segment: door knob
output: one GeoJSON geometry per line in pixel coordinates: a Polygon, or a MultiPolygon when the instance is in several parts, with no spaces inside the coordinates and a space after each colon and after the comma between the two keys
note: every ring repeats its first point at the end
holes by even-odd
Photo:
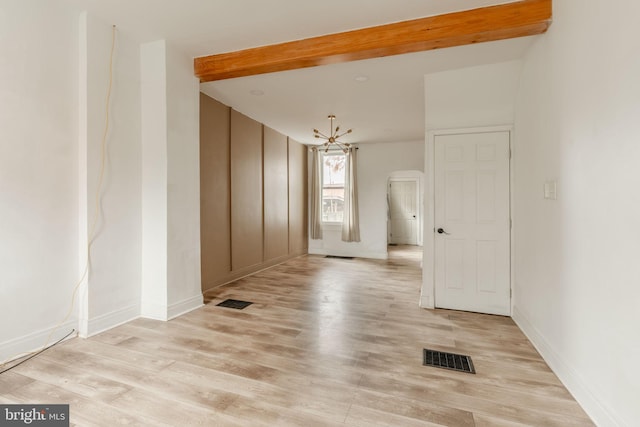
{"type": "Polygon", "coordinates": [[[440,234],[444,234],[448,235],[451,234],[447,232],[442,228],[438,228],[437,231],[440,234]]]}

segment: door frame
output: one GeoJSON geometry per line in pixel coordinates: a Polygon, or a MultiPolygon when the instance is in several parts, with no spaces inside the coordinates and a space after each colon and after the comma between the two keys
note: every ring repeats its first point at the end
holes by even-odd
{"type": "Polygon", "coordinates": [[[423,280],[419,305],[423,308],[435,309],[435,303],[435,197],[435,140],[437,136],[463,134],[502,132],[509,132],[510,157],[509,162],[510,169],[509,178],[509,205],[511,222],[510,243],[510,287],[512,292],[511,303],[511,312],[513,312],[513,286],[515,282],[514,255],[514,195],[514,133],[512,125],[448,129],[427,130],[425,148],[425,200],[423,238],[423,280]]]}
{"type": "Polygon", "coordinates": [[[417,170],[398,170],[388,174],[385,184],[386,188],[385,194],[387,199],[387,222],[386,241],[388,246],[389,242],[390,224],[389,198],[390,188],[390,183],[392,180],[399,181],[410,181],[417,180],[417,186],[416,192],[417,200],[417,246],[423,246],[425,208],[424,204],[425,190],[425,176],[424,172],[417,170]]]}
{"type": "MultiPolygon", "coordinates": [[[[391,201],[391,182],[416,182],[416,226],[415,230],[416,246],[421,246],[422,242],[422,230],[420,225],[422,222],[422,210],[420,207],[420,192],[423,188],[420,184],[420,178],[416,176],[412,177],[391,176],[387,181],[387,200],[391,201]]],[[[387,215],[387,246],[391,241],[391,211],[389,208],[389,215],[387,215]]]]}

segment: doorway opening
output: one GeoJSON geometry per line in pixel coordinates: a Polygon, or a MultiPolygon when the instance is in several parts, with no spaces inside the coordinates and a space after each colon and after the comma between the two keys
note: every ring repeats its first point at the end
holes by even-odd
{"type": "Polygon", "coordinates": [[[390,174],[387,180],[387,237],[388,251],[393,247],[404,246],[412,247],[416,250],[422,251],[423,237],[423,172],[419,171],[407,170],[409,171],[396,171],[390,174]]]}

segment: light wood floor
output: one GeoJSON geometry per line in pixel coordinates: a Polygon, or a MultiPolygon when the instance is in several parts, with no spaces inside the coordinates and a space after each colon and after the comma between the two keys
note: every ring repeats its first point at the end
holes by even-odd
{"type": "Polygon", "coordinates": [[[395,247],[389,261],[328,259],[316,256],[304,256],[209,292],[205,307],[168,322],[139,319],[89,339],[73,339],[0,376],[0,403],[70,403],[72,426],[142,425],[147,426],[433,426],[578,426],[593,425],[510,318],[442,310],[430,311],[418,308],[420,282],[419,253],[409,248],[395,247]],[[470,354],[478,374],[474,375],[422,366],[422,348],[470,354]],[[227,297],[255,302],[243,311],[214,306],[227,297]]]}

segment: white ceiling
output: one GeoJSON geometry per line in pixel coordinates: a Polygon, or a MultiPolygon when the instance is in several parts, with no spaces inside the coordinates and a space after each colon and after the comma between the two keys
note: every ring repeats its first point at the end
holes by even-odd
{"type": "MultiPolygon", "coordinates": [[[[303,143],[315,143],[312,133],[313,128],[329,132],[328,114],[336,114],[336,124],[354,129],[353,134],[344,137],[345,142],[368,142],[420,140],[424,138],[424,103],[423,76],[428,73],[511,60],[521,57],[532,42],[531,37],[375,59],[240,78],[201,84],[202,91],[241,112],[303,143]],[[354,79],[360,75],[369,79],[363,83],[354,79]]],[[[289,0],[61,0],[75,8],[87,10],[107,23],[116,25],[122,34],[143,42],[165,39],[170,45],[193,57],[226,52],[439,14],[510,2],[515,0],[325,0],[321,2],[289,0]]]]}

